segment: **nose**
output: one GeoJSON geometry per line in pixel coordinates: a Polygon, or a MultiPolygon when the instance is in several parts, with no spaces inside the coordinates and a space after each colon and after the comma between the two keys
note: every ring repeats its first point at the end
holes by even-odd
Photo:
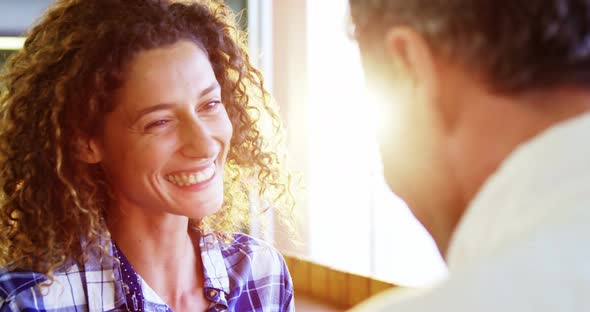
{"type": "Polygon", "coordinates": [[[216,157],[219,152],[221,147],[219,142],[214,137],[210,127],[204,122],[195,117],[196,118],[191,118],[183,123],[181,137],[182,143],[181,154],[186,157],[203,159],[216,157]]]}

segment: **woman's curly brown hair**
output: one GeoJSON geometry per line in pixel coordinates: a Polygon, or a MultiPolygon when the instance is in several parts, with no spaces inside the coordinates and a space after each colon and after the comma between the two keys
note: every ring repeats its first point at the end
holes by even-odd
{"type": "Polygon", "coordinates": [[[235,25],[235,17],[226,6],[215,1],[121,0],[63,0],[54,4],[30,32],[22,49],[10,58],[2,78],[2,95],[0,101],[0,267],[7,269],[31,270],[53,276],[53,272],[71,260],[81,263],[86,260],[92,247],[107,251],[110,235],[104,221],[104,209],[113,199],[103,172],[98,165],[90,165],[78,160],[79,138],[93,137],[101,131],[105,114],[114,110],[112,94],[123,83],[125,66],[140,51],[169,45],[181,40],[190,40],[205,49],[221,87],[223,101],[234,129],[224,175],[225,196],[222,210],[197,224],[220,234],[247,229],[251,207],[249,194],[256,191],[264,209],[273,208],[289,226],[294,201],[290,191],[291,175],[284,165],[283,133],[278,113],[263,85],[261,74],[251,64],[245,48],[245,36],[235,25]]]}

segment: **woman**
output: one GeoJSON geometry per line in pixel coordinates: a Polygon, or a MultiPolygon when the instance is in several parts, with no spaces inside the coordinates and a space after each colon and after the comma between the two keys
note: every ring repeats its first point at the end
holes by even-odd
{"type": "Polygon", "coordinates": [[[259,72],[252,67],[228,8],[213,2],[182,3],[160,0],[66,0],[57,2],[30,32],[23,49],[10,59],[2,82],[5,88],[1,103],[2,121],[0,135],[1,169],[0,246],[1,250],[0,311],[34,310],[69,311],[74,310],[109,311],[293,311],[293,285],[281,255],[267,244],[242,234],[230,234],[248,225],[249,206],[248,190],[257,189],[259,198],[284,216],[293,201],[288,192],[289,173],[279,163],[281,157],[263,134],[260,120],[268,120],[278,135],[279,119],[265,92],[259,72]]]}

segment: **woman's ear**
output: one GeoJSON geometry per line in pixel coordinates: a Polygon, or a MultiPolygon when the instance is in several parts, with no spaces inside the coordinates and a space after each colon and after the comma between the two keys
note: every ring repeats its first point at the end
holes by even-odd
{"type": "Polygon", "coordinates": [[[102,154],[97,141],[93,139],[91,139],[84,137],[80,137],[76,145],[77,151],[76,151],[78,159],[83,162],[90,164],[94,164],[99,163],[102,159],[102,154]]]}

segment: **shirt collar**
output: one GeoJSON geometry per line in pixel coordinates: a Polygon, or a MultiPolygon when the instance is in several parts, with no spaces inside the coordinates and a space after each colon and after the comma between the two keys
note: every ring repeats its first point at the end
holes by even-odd
{"type": "MultiPolygon", "coordinates": [[[[204,285],[206,297],[211,301],[212,305],[217,306],[227,307],[227,295],[229,295],[229,279],[225,262],[222,253],[222,243],[214,233],[207,233],[195,228],[199,233],[199,243],[201,251],[201,256],[204,272],[204,285]],[[214,289],[219,291],[210,291],[214,289]]],[[[144,306],[147,311],[158,311],[167,306],[164,302],[140,276],[137,276],[141,287],[141,295],[145,298],[144,306]]],[[[117,297],[125,301],[126,297],[123,291],[119,289],[117,297]]],[[[130,274],[136,274],[132,267],[129,264],[127,268],[130,274]]],[[[117,269],[119,278],[122,273],[117,269]]],[[[121,259],[125,259],[120,250],[121,259]]],[[[113,249],[117,247],[113,243],[113,249]]]]}
{"type": "Polygon", "coordinates": [[[200,237],[200,242],[201,256],[203,265],[205,282],[205,288],[215,288],[223,291],[227,296],[229,293],[229,280],[228,273],[223,255],[221,249],[221,243],[217,235],[210,233],[203,233],[200,237]]]}
{"type": "Polygon", "coordinates": [[[449,269],[468,267],[482,260],[546,225],[562,221],[566,218],[590,218],[590,212],[585,209],[590,203],[590,196],[587,188],[590,183],[590,144],[586,141],[590,131],[590,112],[554,126],[517,148],[502,164],[496,172],[484,184],[480,191],[468,207],[453,236],[449,247],[448,258],[449,269]]]}
{"type": "MultiPolygon", "coordinates": [[[[87,248],[87,241],[82,239],[82,244],[83,250],[89,250],[88,260],[83,263],[83,270],[86,283],[100,285],[100,297],[93,294],[87,294],[89,310],[120,307],[126,303],[125,291],[123,287],[121,272],[117,265],[114,261],[108,261],[109,257],[115,259],[114,251],[112,242],[107,243],[104,239],[100,238],[100,246],[110,245],[106,252],[108,256],[105,256],[105,251],[100,248],[87,248]],[[113,302],[111,307],[110,302],[105,308],[102,294],[108,294],[113,292],[113,302]]],[[[76,264],[72,262],[72,268],[77,268],[76,264]]],[[[71,269],[63,271],[71,271],[71,269]]],[[[80,269],[75,269],[75,272],[80,269]]]]}

